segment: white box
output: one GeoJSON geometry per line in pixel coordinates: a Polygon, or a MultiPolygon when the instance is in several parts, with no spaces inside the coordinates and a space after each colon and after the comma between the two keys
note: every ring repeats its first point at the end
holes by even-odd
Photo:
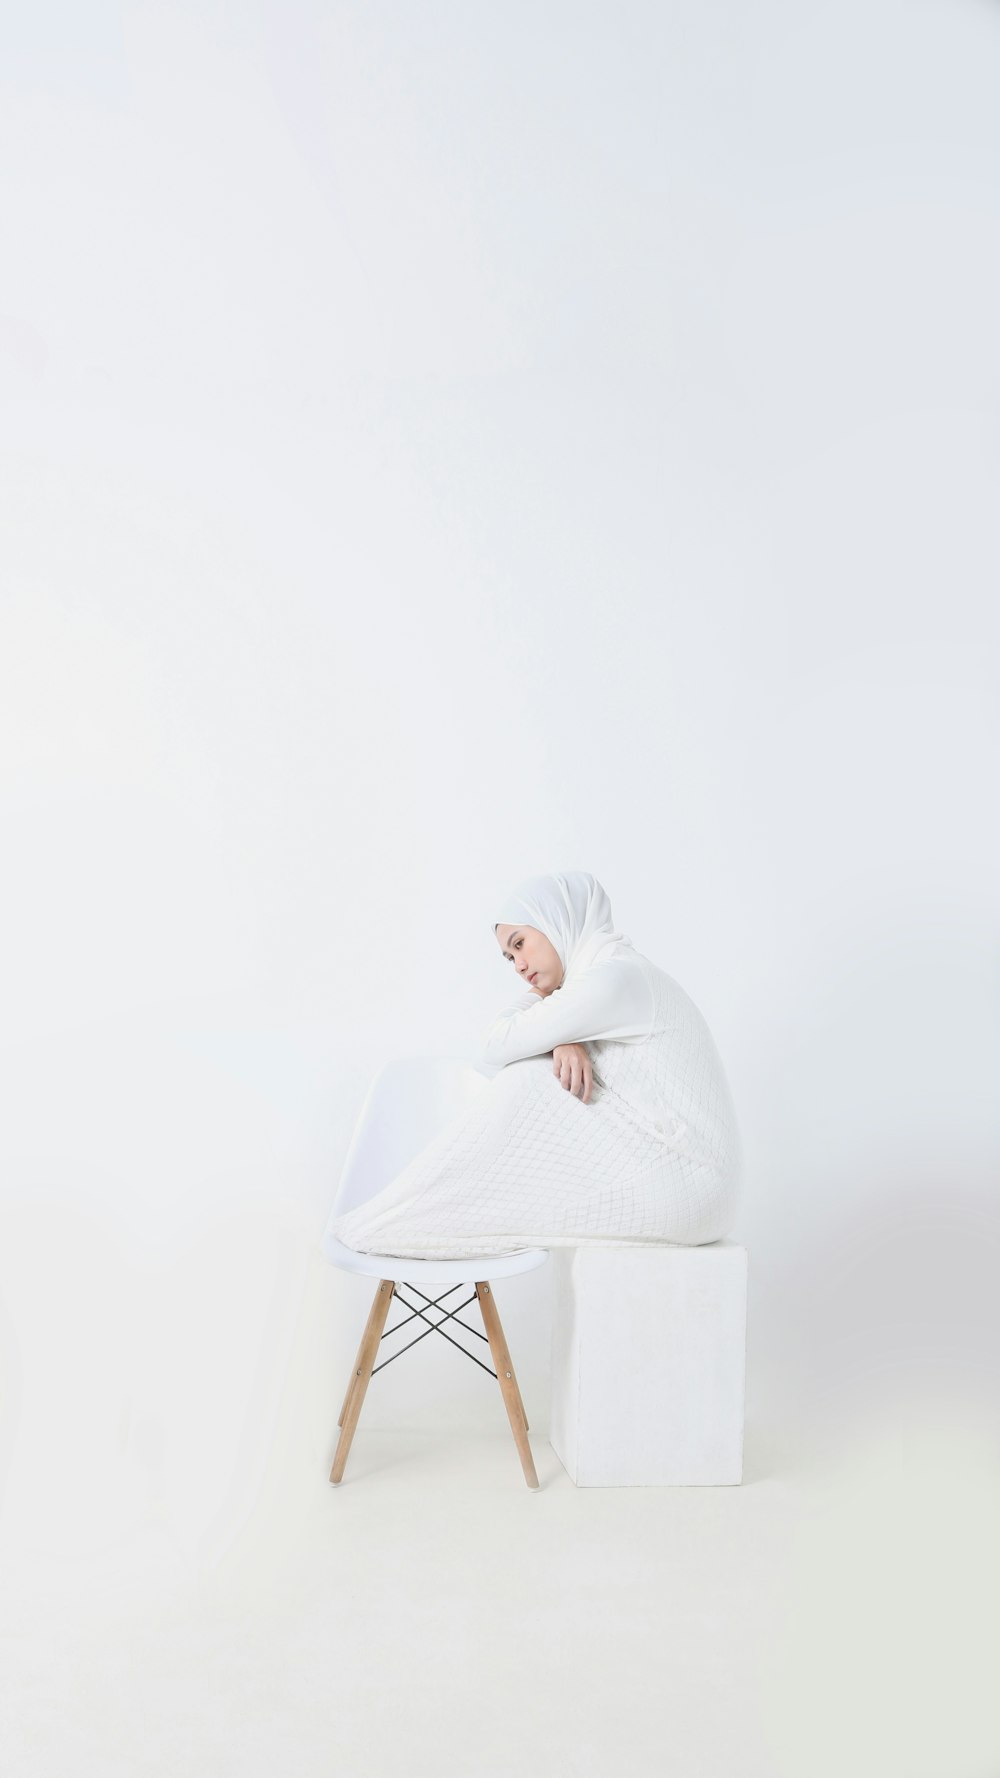
{"type": "Polygon", "coordinates": [[[550,1442],[577,1486],[730,1485],[742,1482],[747,1308],[747,1251],[742,1245],[722,1240],[699,1246],[668,1245],[641,1247],[592,1246],[551,1249],[555,1294],[552,1328],[550,1442]]]}

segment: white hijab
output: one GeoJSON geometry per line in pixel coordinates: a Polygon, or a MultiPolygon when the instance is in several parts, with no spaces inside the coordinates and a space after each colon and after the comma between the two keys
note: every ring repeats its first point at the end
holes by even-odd
{"type": "Polygon", "coordinates": [[[632,941],[614,926],[610,900],[602,885],[592,874],[580,870],[533,876],[525,880],[505,899],[494,929],[500,924],[516,926],[527,924],[544,933],[556,950],[564,969],[563,983],[590,967],[607,946],[616,945],[631,946],[632,941]]]}

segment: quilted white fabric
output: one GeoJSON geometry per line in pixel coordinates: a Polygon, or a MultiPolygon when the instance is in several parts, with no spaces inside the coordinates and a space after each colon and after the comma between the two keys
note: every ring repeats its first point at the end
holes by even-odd
{"type": "Polygon", "coordinates": [[[719,1054],[702,1014],[677,982],[628,944],[606,946],[602,961],[544,999],[525,991],[487,1032],[482,1059],[501,1067],[475,1102],[450,1123],[377,1196],[332,1222],[332,1233],[353,1250],[389,1255],[449,1258],[506,1253],[528,1246],[626,1245],[662,1242],[693,1245],[719,1240],[731,1230],[741,1193],[742,1149],[734,1108],[719,1054]],[[553,1070],[552,1046],[565,1041],[586,1041],[595,1075],[589,1104],[563,1087],[553,1070]]]}

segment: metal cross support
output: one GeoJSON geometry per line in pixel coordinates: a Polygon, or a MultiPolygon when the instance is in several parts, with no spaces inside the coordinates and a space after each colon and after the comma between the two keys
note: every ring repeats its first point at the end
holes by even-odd
{"type": "MultiPolygon", "coordinates": [[[[497,1373],[456,1340],[442,1330],[442,1322],[430,1322],[426,1330],[378,1364],[373,1367],[372,1376],[433,1331],[438,1332],[465,1355],[496,1379],[497,1373]]],[[[414,1308],[402,1295],[396,1282],[393,1295],[411,1312],[393,1327],[385,1330],[381,1336],[382,1340],[399,1331],[418,1316],[429,1320],[424,1310],[418,1307],[414,1308]]],[[[467,1331],[487,1343],[487,1335],[459,1320],[459,1311],[478,1299],[474,1291],[471,1296],[451,1311],[442,1311],[442,1320],[453,1319],[467,1331]]],[[[460,1284],[451,1287],[437,1299],[431,1299],[413,1285],[408,1283],[408,1288],[421,1297],[428,1307],[439,1308],[447,1295],[460,1288],[460,1284]]]]}

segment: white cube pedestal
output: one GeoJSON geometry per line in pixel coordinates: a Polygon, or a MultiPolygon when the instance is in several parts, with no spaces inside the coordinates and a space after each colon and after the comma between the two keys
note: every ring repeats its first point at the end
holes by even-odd
{"type": "Polygon", "coordinates": [[[746,1346],[747,1250],[723,1239],[701,1246],[551,1248],[555,1290],[552,1338],[550,1443],[577,1486],[732,1485],[742,1481],[746,1346]]]}

